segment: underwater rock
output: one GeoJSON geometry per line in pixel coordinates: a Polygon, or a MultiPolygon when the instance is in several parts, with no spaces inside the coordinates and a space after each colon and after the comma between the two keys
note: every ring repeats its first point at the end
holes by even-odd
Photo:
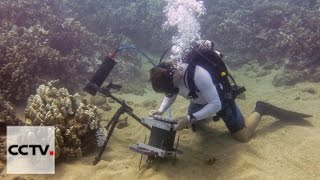
{"type": "Polygon", "coordinates": [[[112,109],[112,107],[108,104],[106,103],[100,107],[102,110],[107,111],[111,111],[112,109]]]}
{"type": "Polygon", "coordinates": [[[268,70],[260,69],[256,75],[256,77],[261,77],[271,74],[271,70],[268,70]]]}
{"type": "Polygon", "coordinates": [[[135,103],[131,101],[127,101],[125,102],[129,105],[133,105],[135,103]]]}
{"type": "Polygon", "coordinates": [[[314,88],[310,87],[308,88],[306,88],[301,91],[304,92],[314,95],[318,93],[317,92],[314,88]]]}
{"type": "Polygon", "coordinates": [[[157,107],[157,105],[158,105],[156,100],[147,100],[143,102],[142,101],[142,106],[148,109],[153,109],[157,107]]]}
{"type": "Polygon", "coordinates": [[[268,61],[264,63],[262,67],[263,69],[267,70],[271,70],[276,69],[276,70],[280,68],[280,65],[275,62],[271,61],[268,61]]]}
{"type": "Polygon", "coordinates": [[[107,102],[106,97],[98,95],[91,97],[91,102],[90,100],[91,104],[98,106],[101,106],[107,102]]]}
{"type": "Polygon", "coordinates": [[[293,99],[296,101],[302,99],[300,98],[302,97],[297,97],[293,99]]]}
{"type": "Polygon", "coordinates": [[[273,79],[272,83],[275,87],[286,86],[292,86],[299,82],[301,82],[305,80],[305,77],[303,73],[299,72],[295,72],[289,71],[291,72],[286,72],[276,75],[273,79]]]}
{"type": "Polygon", "coordinates": [[[108,98],[108,103],[115,103],[115,101],[114,100],[110,98],[109,100],[108,98]]]}
{"type": "Polygon", "coordinates": [[[126,118],[120,120],[117,125],[116,127],[119,129],[121,129],[125,127],[129,126],[128,119],[128,117],[124,117],[126,118]]]}
{"type": "Polygon", "coordinates": [[[214,157],[207,159],[204,163],[207,165],[212,165],[218,160],[214,157]]]}
{"type": "Polygon", "coordinates": [[[65,159],[79,157],[96,147],[96,143],[94,133],[100,126],[100,119],[98,118],[97,107],[87,103],[86,101],[81,101],[78,94],[70,95],[67,89],[63,88],[58,89],[52,84],[55,82],[50,82],[46,85],[40,85],[36,95],[31,95],[28,100],[27,107],[25,110],[25,124],[28,125],[39,126],[48,125],[55,126],[55,159],[65,159]]]}

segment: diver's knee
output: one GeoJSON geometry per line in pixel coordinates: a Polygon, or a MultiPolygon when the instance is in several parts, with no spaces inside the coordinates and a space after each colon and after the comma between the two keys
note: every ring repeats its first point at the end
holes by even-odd
{"type": "Polygon", "coordinates": [[[233,138],[234,139],[240,142],[245,143],[250,141],[251,137],[251,133],[245,128],[243,129],[231,134],[233,138]]]}

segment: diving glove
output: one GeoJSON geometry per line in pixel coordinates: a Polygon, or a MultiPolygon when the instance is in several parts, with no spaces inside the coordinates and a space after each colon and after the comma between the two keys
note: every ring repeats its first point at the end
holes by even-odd
{"type": "Polygon", "coordinates": [[[187,117],[182,117],[177,119],[178,122],[174,129],[176,131],[186,129],[190,127],[191,127],[191,123],[187,117]]]}
{"type": "Polygon", "coordinates": [[[149,112],[149,116],[151,116],[160,115],[160,117],[163,113],[158,110],[152,110],[149,112]]]}

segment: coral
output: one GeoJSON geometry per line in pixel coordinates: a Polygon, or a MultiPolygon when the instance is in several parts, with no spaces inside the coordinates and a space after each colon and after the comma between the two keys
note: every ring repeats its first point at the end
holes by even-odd
{"type": "MultiPolygon", "coordinates": [[[[4,163],[6,160],[6,140],[5,136],[0,136],[0,164],[2,160],[4,163]]],[[[1,169],[0,172],[1,174],[1,169]]]]}
{"type": "Polygon", "coordinates": [[[253,0],[245,1],[217,1],[213,4],[212,1],[205,0],[205,2],[209,15],[203,19],[203,27],[204,33],[208,39],[214,39],[219,49],[227,54],[226,58],[230,65],[234,65],[239,68],[239,59],[241,64],[245,64],[249,61],[256,60],[262,65],[269,63],[266,67],[270,69],[271,66],[276,66],[280,64],[285,69],[285,73],[292,73],[288,75],[284,74],[281,76],[290,76],[289,80],[281,80],[279,76],[274,80],[274,84],[281,85],[291,85],[305,80],[319,82],[319,76],[315,74],[318,72],[320,54],[318,50],[320,46],[319,37],[320,39],[320,18],[319,3],[313,0],[307,1],[298,1],[294,0],[274,1],[253,0]],[[290,75],[295,76],[293,79],[290,75]]]}
{"type": "Polygon", "coordinates": [[[89,72],[91,72],[93,67],[97,65],[100,56],[99,51],[102,52],[105,48],[104,43],[105,39],[99,37],[93,33],[89,32],[80,22],[70,18],[66,18],[63,8],[58,1],[42,0],[12,1],[4,0],[0,6],[0,67],[0,94],[4,96],[9,100],[15,102],[20,102],[24,100],[36,89],[37,85],[41,83],[45,80],[59,79],[66,84],[68,88],[73,90],[77,88],[79,82],[84,82],[89,72]]]}
{"type": "MultiPolygon", "coordinates": [[[[59,79],[68,89],[73,91],[78,89],[80,84],[84,84],[99,64],[106,50],[110,50],[121,43],[131,42],[129,38],[120,32],[102,29],[104,30],[98,31],[103,26],[108,27],[108,22],[97,23],[96,26],[91,26],[95,19],[99,20],[103,20],[102,12],[105,13],[105,6],[95,6],[100,10],[88,15],[88,4],[91,8],[92,3],[100,3],[107,5],[109,4],[103,1],[81,1],[75,2],[71,1],[31,0],[19,0],[15,1],[3,0],[0,5],[0,94],[8,100],[14,103],[19,103],[24,101],[34,92],[38,85],[53,79],[59,79]],[[94,30],[89,27],[95,27],[97,31],[91,32],[94,30]],[[88,29],[83,25],[87,25],[88,29]],[[98,35],[93,32],[100,33],[98,35]]],[[[121,79],[124,82],[128,82],[135,78],[139,78],[142,62],[137,56],[129,55],[125,57],[130,61],[123,60],[119,63],[118,68],[115,72],[119,72],[120,76],[116,76],[115,80],[121,79]]],[[[158,7],[156,0],[150,6],[154,6],[158,7]]],[[[121,7],[121,11],[124,13],[126,8],[121,7]]],[[[148,30],[140,26],[139,32],[143,29],[148,30]]],[[[149,23],[154,21],[150,21],[155,17],[150,17],[149,23]]],[[[139,5],[133,3],[133,8],[139,5]]],[[[145,6],[145,4],[140,4],[139,6],[145,6]]],[[[142,34],[144,39],[146,34],[142,34]]]]}
{"type": "Polygon", "coordinates": [[[115,35],[113,39],[118,39],[118,43],[108,42],[113,46],[118,46],[119,43],[126,43],[121,39],[123,35],[127,38],[131,39],[137,46],[146,48],[154,52],[161,53],[165,49],[169,47],[171,39],[173,33],[170,31],[165,33],[163,30],[162,25],[166,18],[163,9],[165,5],[165,1],[153,0],[145,0],[133,1],[129,0],[115,1],[93,0],[75,0],[73,1],[66,1],[65,5],[70,10],[68,14],[83,23],[91,31],[103,36],[115,35]]]}
{"type": "Polygon", "coordinates": [[[55,126],[56,146],[56,159],[80,157],[84,154],[88,152],[90,148],[93,149],[96,145],[95,136],[95,132],[100,126],[100,120],[97,116],[97,107],[91,105],[82,100],[78,94],[70,95],[67,89],[63,88],[59,89],[53,86],[54,82],[50,81],[47,85],[40,85],[37,90],[37,94],[29,97],[27,107],[25,110],[25,124],[38,126],[39,125],[55,126]]]}
{"type": "Polygon", "coordinates": [[[16,116],[14,112],[14,108],[12,104],[4,99],[1,95],[0,97],[0,127],[2,126],[4,127],[8,125],[18,125],[20,121],[20,119],[16,116]]]}
{"type": "Polygon", "coordinates": [[[107,102],[106,97],[99,95],[98,95],[91,97],[90,102],[90,103],[97,106],[101,106],[105,104],[107,102]]]}

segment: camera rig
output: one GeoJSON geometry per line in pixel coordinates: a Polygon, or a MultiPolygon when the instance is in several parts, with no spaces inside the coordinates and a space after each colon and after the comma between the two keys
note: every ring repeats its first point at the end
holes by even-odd
{"type": "MultiPolygon", "coordinates": [[[[120,106],[109,122],[105,128],[108,132],[107,136],[102,146],[93,163],[95,166],[101,159],[101,157],[112,135],[121,115],[125,113],[130,116],[142,125],[151,131],[149,143],[145,145],[146,137],[144,143],[139,143],[135,145],[128,147],[132,150],[141,154],[139,166],[140,169],[142,157],[144,154],[148,157],[147,161],[149,162],[174,155],[174,161],[177,153],[178,141],[175,148],[173,148],[175,139],[176,131],[174,130],[174,126],[177,122],[173,121],[173,119],[161,117],[160,116],[154,117],[149,117],[141,119],[133,113],[133,108],[126,104],[125,100],[121,100],[111,94],[111,90],[120,90],[122,87],[111,82],[107,86],[102,86],[104,82],[109,75],[112,70],[117,63],[114,59],[117,53],[125,49],[131,48],[132,49],[137,49],[130,46],[123,46],[118,48],[109,56],[107,55],[104,59],[102,63],[94,75],[87,83],[84,90],[93,96],[95,96],[98,92],[103,95],[112,99],[120,105],[120,106]]],[[[152,63],[150,59],[148,60],[152,63]]]]}
{"type": "Polygon", "coordinates": [[[151,162],[157,160],[157,163],[162,158],[173,156],[173,163],[176,159],[176,154],[183,153],[177,150],[179,142],[179,138],[178,138],[175,149],[174,146],[173,148],[176,134],[176,132],[173,127],[178,123],[171,118],[159,116],[148,117],[141,119],[133,113],[133,109],[122,100],[119,99],[111,94],[112,89],[118,90],[122,87],[111,82],[104,87],[97,89],[97,91],[103,95],[112,99],[121,105],[108,123],[105,128],[108,132],[107,136],[102,146],[93,163],[95,166],[101,159],[101,157],[113,133],[121,115],[125,113],[130,116],[142,125],[151,131],[148,144],[146,144],[146,137],[144,143],[138,143],[128,147],[132,150],[141,154],[139,165],[140,170],[143,155],[146,155],[148,164],[150,167],[151,162]]]}

